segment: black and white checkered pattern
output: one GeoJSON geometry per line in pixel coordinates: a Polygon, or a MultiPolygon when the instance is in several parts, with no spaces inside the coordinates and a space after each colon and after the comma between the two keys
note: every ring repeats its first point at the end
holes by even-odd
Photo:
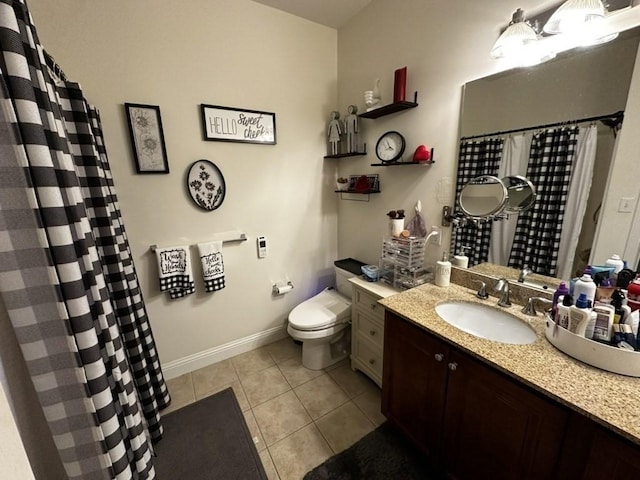
{"type": "MultiPolygon", "coordinates": [[[[491,138],[479,140],[462,140],[460,144],[455,198],[459,199],[463,187],[472,179],[481,175],[497,175],[502,156],[504,142],[503,138],[491,138]]],[[[463,252],[462,247],[470,247],[467,253],[469,260],[469,267],[487,261],[488,257],[491,235],[492,222],[484,222],[473,225],[465,225],[452,228],[451,255],[463,252]]],[[[457,200],[453,213],[462,213],[457,200]]]]}
{"type": "Polygon", "coordinates": [[[0,0],[0,65],[3,93],[2,108],[8,127],[0,130],[4,137],[14,135],[15,148],[3,137],[0,183],[0,291],[62,461],[69,479],[155,479],[149,439],[161,437],[158,409],[169,401],[116,199],[96,112],[89,109],[76,83],[52,80],[34,27],[24,1],[0,0]]]}
{"type": "Polygon", "coordinates": [[[212,279],[210,280],[206,280],[204,281],[205,289],[206,292],[211,292],[218,291],[224,289],[226,285],[224,276],[219,278],[212,279]]]}
{"type": "Polygon", "coordinates": [[[551,129],[535,134],[532,140],[530,155],[526,176],[533,183],[537,195],[535,203],[532,209],[519,215],[513,244],[508,265],[520,269],[527,267],[540,274],[554,276],[557,268],[557,257],[566,201],[570,183],[579,127],[575,127],[551,129]]]}

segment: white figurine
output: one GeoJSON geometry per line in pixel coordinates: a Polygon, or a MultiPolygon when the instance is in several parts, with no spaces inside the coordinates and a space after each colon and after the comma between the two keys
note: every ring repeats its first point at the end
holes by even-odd
{"type": "Polygon", "coordinates": [[[357,107],[356,105],[350,105],[348,108],[348,114],[346,115],[344,120],[345,124],[345,128],[347,135],[347,153],[354,153],[358,151],[357,141],[358,137],[359,130],[358,126],[357,107]]]}
{"type": "Polygon", "coordinates": [[[340,141],[340,137],[342,130],[339,118],[340,118],[340,114],[336,111],[331,111],[331,119],[328,126],[328,138],[331,145],[331,154],[334,155],[338,154],[338,145],[340,141]]]}
{"type": "Polygon", "coordinates": [[[380,101],[379,82],[381,81],[378,79],[376,79],[374,89],[369,91],[364,91],[365,104],[368,106],[367,111],[370,111],[376,108],[378,108],[377,105],[380,101]]]}

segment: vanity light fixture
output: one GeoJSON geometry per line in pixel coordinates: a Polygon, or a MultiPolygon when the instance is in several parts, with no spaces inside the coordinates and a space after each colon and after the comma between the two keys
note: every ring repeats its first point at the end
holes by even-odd
{"type": "Polygon", "coordinates": [[[556,55],[540,45],[538,34],[534,28],[529,22],[525,20],[523,10],[518,8],[514,13],[507,29],[502,33],[493,46],[490,52],[491,57],[497,59],[505,58],[517,62],[519,66],[530,66],[544,62],[552,58],[556,55]]]}
{"type": "Polygon", "coordinates": [[[619,35],[616,33],[611,33],[607,34],[603,33],[604,21],[608,10],[602,0],[566,0],[552,15],[543,27],[543,31],[548,34],[565,34],[574,37],[574,42],[584,46],[604,43],[614,39],[619,35]]]}

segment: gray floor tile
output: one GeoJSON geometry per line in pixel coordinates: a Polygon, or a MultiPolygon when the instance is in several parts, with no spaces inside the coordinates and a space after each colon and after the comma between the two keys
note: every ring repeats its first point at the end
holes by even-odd
{"type": "Polygon", "coordinates": [[[241,380],[246,375],[250,375],[275,365],[275,363],[265,346],[231,358],[231,361],[236,370],[237,373],[241,380]]]}
{"type": "Polygon", "coordinates": [[[310,370],[303,366],[300,357],[292,357],[278,364],[278,366],[284,376],[293,389],[294,388],[312,379],[320,376],[326,373],[322,370],[310,370]]]}
{"type": "Polygon", "coordinates": [[[315,420],[341,405],[347,402],[349,398],[345,392],[333,381],[329,375],[324,374],[294,389],[294,391],[305,408],[311,417],[315,420]]]}
{"type": "Polygon", "coordinates": [[[374,429],[374,426],[358,408],[354,403],[350,401],[327,414],[316,421],[316,425],[323,435],[335,453],[339,453],[352,445],[374,429]]]}
{"type": "Polygon", "coordinates": [[[250,406],[254,407],[279,395],[291,389],[291,388],[276,365],[248,376],[242,378],[241,383],[250,406]]]}
{"type": "Polygon", "coordinates": [[[278,364],[287,359],[294,357],[300,358],[302,353],[302,346],[295,343],[291,337],[288,337],[268,345],[265,347],[275,362],[278,364]]]}
{"type": "Polygon", "coordinates": [[[347,394],[351,399],[365,392],[367,387],[373,382],[365,375],[358,371],[353,371],[350,366],[347,364],[329,371],[328,373],[331,377],[347,394]]]}
{"type": "Polygon", "coordinates": [[[202,396],[207,393],[215,391],[220,391],[220,387],[231,384],[238,381],[238,377],[230,359],[228,359],[194,371],[192,374],[196,397],[202,396]]]}
{"type": "Polygon", "coordinates": [[[268,448],[281,480],[299,480],[303,478],[304,474],[329,458],[333,454],[331,449],[313,423],[308,425],[268,448]]]}
{"type": "Polygon", "coordinates": [[[253,412],[264,439],[268,447],[308,424],[312,421],[293,391],[289,391],[254,408],[253,412]]]}

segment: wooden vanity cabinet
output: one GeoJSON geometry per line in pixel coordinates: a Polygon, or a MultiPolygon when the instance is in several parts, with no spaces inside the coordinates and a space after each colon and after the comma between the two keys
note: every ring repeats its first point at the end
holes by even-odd
{"type": "Polygon", "coordinates": [[[395,425],[445,469],[451,479],[539,479],[553,478],[557,467],[568,415],[564,409],[499,372],[483,364],[420,328],[388,311],[386,311],[385,330],[382,413],[395,425]]]}

